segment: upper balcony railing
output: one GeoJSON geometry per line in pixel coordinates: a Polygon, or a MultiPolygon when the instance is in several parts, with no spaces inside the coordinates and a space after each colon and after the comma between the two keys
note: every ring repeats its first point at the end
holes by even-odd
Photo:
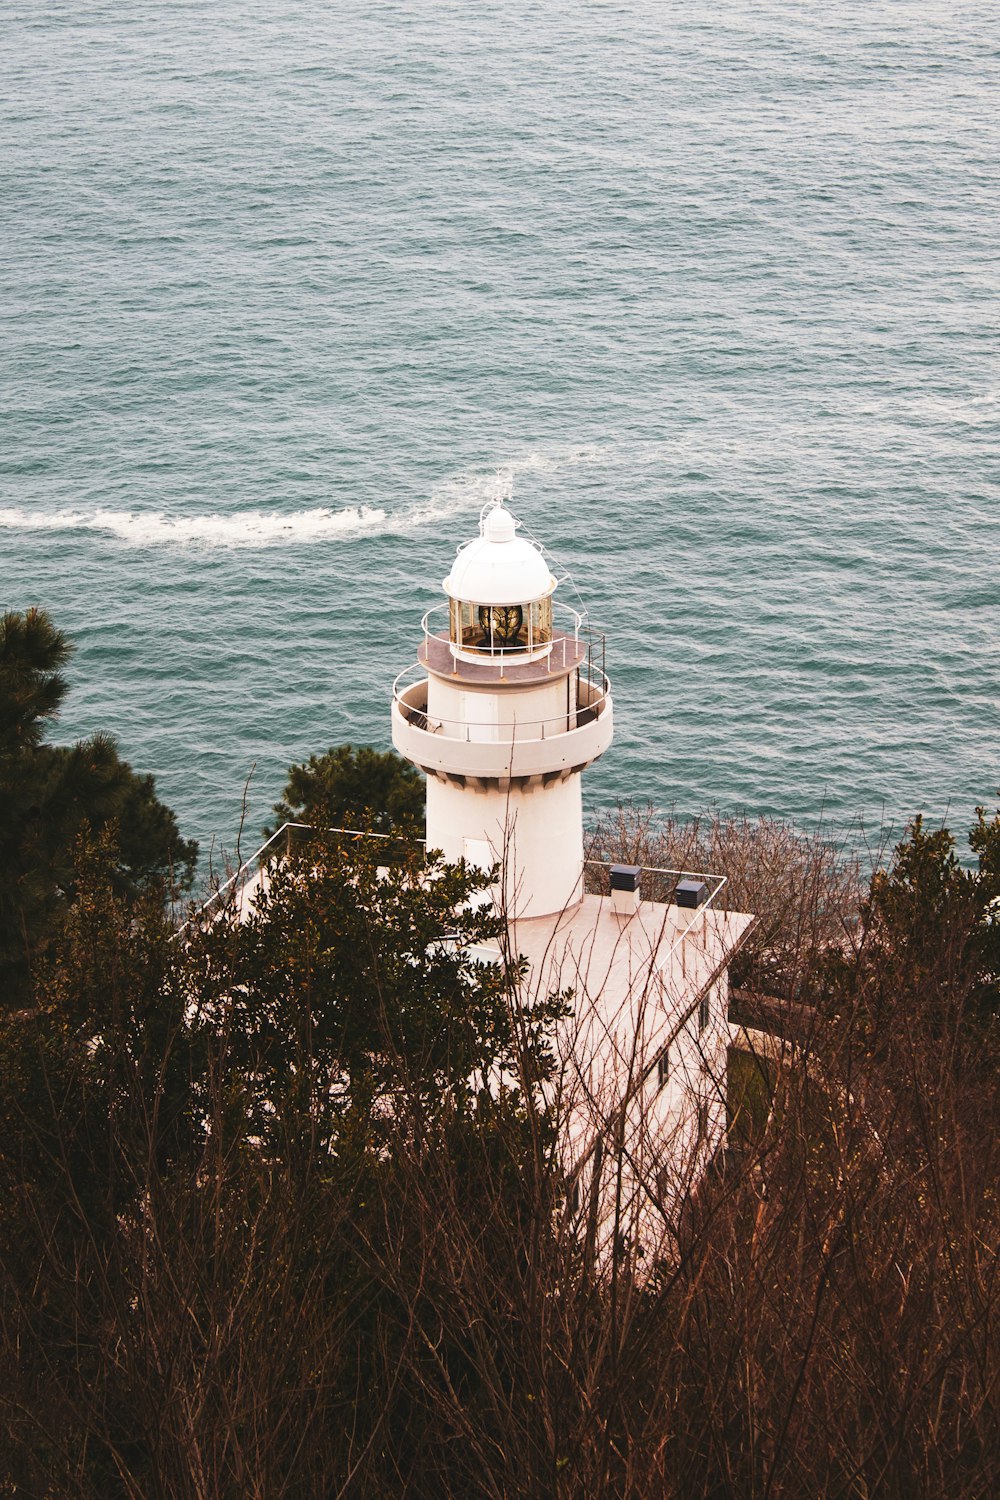
{"type": "Polygon", "coordinates": [[[537,605],[495,607],[454,601],[433,606],[423,615],[422,626],[427,640],[443,641],[464,660],[510,663],[541,658],[549,654],[558,642],[578,643],[585,626],[585,616],[571,607],[546,598],[543,618],[536,618],[537,605]]]}
{"type": "Polygon", "coordinates": [[[544,599],[500,606],[453,599],[447,604],[434,606],[425,613],[423,624],[425,632],[449,640],[455,650],[470,658],[518,657],[544,655],[551,645],[554,635],[562,633],[578,639],[585,617],[570,606],[555,602],[550,596],[544,599]]]}
{"type": "Polygon", "coordinates": [[[613,710],[609,683],[603,672],[578,677],[576,702],[544,718],[512,712],[518,706],[524,710],[524,698],[496,695],[485,721],[476,718],[454,719],[429,710],[430,678],[421,675],[422,663],[417,663],[395,679],[392,711],[392,737],[396,750],[427,773],[504,782],[580,771],[604,753],[613,737],[613,710]]]}
{"type": "Polygon", "coordinates": [[[543,643],[536,638],[502,644],[480,637],[486,643],[478,645],[470,638],[458,643],[454,637],[454,623],[448,605],[437,605],[428,610],[423,617],[424,640],[419,652],[419,663],[437,674],[484,684],[491,681],[524,684],[542,680],[554,673],[563,673],[578,669],[584,677],[605,669],[605,641],[603,633],[593,631],[582,614],[568,606],[553,605],[554,623],[543,643]]]}

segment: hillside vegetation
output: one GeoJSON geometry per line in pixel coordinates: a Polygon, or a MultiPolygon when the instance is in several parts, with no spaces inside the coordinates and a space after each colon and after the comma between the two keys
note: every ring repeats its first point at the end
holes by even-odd
{"type": "MultiPolygon", "coordinates": [[[[562,1111],[550,1038],[572,996],[523,997],[516,954],[486,965],[472,955],[505,939],[501,921],[474,899],[489,877],[432,861],[400,838],[387,871],[365,841],[317,835],[276,867],[254,917],[194,921],[181,942],[165,914],[171,864],[136,866],[115,817],[63,818],[64,802],[34,799],[37,848],[60,850],[55,887],[18,907],[17,1000],[0,1013],[0,1495],[102,1499],[377,1496],[692,1497],[940,1497],[979,1500],[1000,1490],[1000,1144],[1000,819],[979,810],[970,837],[978,868],[960,862],[950,833],[915,822],[874,879],[784,825],[715,819],[683,826],[626,808],[594,832],[595,851],[649,864],[714,866],[731,875],[731,901],[762,913],[740,983],[796,1007],[795,1045],[772,1036],[735,1065],[730,1148],[675,1204],[662,1202],[656,1241],[622,1235],[603,1265],[590,1264],[556,1152],[562,1111]]],[[[24,789],[60,692],[61,642],[28,650],[28,616],[6,626],[20,665],[6,679],[4,775],[24,789]]],[[[24,868],[28,812],[21,789],[5,811],[7,872],[24,868]]],[[[353,788],[361,754],[346,749],[311,764],[325,796],[331,767],[353,788]]],[[[378,790],[398,784],[383,765],[358,815],[397,827],[378,790]]],[[[164,809],[165,851],[182,845],[164,809]]]]}

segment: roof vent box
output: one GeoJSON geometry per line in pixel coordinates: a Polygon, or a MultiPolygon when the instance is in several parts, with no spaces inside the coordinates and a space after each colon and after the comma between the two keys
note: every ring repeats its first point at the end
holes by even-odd
{"type": "Polygon", "coordinates": [[[673,903],[679,907],[690,908],[698,908],[708,900],[708,889],[704,882],[694,879],[684,879],[677,882],[672,898],[673,903]]]}
{"type": "Polygon", "coordinates": [[[619,917],[631,917],[638,909],[640,901],[640,887],[641,866],[614,864],[610,868],[610,890],[612,911],[619,917]]]}

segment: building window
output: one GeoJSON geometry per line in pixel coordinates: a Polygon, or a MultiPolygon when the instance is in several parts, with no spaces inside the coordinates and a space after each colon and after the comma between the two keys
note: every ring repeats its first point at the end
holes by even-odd
{"type": "Polygon", "coordinates": [[[669,1049],[665,1049],[660,1055],[657,1060],[657,1087],[658,1091],[663,1089],[667,1082],[669,1077],[669,1049]]]}
{"type": "Polygon", "coordinates": [[[707,1101],[698,1101],[697,1108],[697,1129],[699,1142],[705,1141],[708,1131],[708,1106],[707,1101]]]}
{"type": "Polygon", "coordinates": [[[699,1003],[698,1018],[698,1031],[700,1036],[706,1030],[710,1023],[711,1017],[711,1000],[710,991],[706,991],[702,996],[699,1003]]]}

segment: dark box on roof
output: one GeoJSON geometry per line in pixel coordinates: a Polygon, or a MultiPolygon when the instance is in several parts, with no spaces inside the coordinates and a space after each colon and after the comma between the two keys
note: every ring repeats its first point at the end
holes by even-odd
{"type": "Polygon", "coordinates": [[[681,907],[695,908],[707,901],[708,893],[707,887],[703,882],[691,879],[685,879],[678,882],[675,888],[673,896],[673,903],[681,907]]]}
{"type": "Polygon", "coordinates": [[[638,891],[642,867],[622,864],[612,864],[610,868],[610,890],[630,891],[638,891]]]}

